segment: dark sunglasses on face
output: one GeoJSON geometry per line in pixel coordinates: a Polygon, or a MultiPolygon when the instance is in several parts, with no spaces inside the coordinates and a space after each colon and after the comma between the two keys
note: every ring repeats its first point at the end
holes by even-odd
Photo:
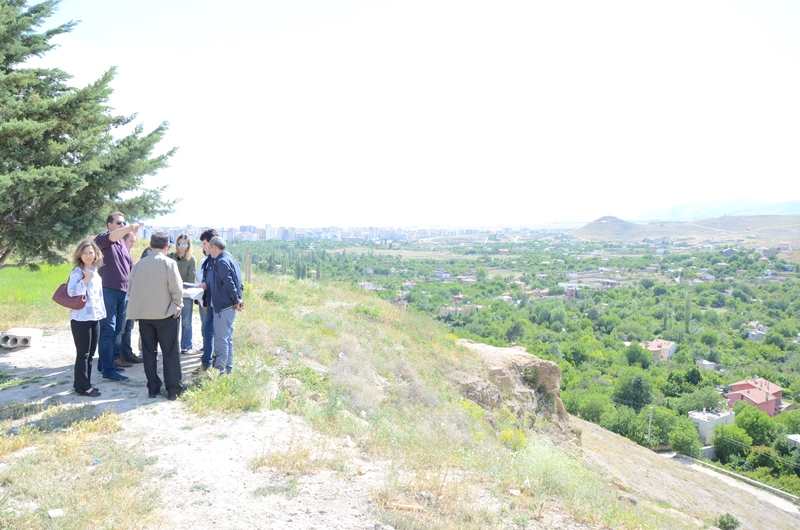
{"type": "Polygon", "coordinates": [[[126,225],[126,222],[123,220],[118,220],[114,222],[116,223],[114,224],[118,225],[122,225],[122,226],[126,225]]]}

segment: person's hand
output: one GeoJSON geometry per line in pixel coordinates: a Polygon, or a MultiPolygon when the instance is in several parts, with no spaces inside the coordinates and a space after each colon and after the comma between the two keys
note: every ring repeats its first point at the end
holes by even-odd
{"type": "Polygon", "coordinates": [[[244,308],[244,303],[242,300],[240,303],[234,306],[235,310],[238,311],[242,311],[244,308]]]}
{"type": "Polygon", "coordinates": [[[198,288],[199,287],[204,290],[207,290],[207,287],[205,283],[204,282],[199,284],[198,283],[198,288]]]}
{"type": "Polygon", "coordinates": [[[132,229],[131,231],[134,233],[138,233],[139,228],[143,225],[143,223],[139,223],[137,224],[135,223],[130,225],[132,229]]]}
{"type": "Polygon", "coordinates": [[[94,276],[93,272],[88,270],[84,270],[83,273],[83,279],[84,283],[88,285],[88,284],[94,276]]]}

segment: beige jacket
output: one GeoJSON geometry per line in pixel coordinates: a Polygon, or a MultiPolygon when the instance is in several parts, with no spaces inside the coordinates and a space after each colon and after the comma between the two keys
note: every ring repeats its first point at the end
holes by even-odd
{"type": "Polygon", "coordinates": [[[128,293],[127,318],[135,320],[143,319],[154,320],[180,316],[183,305],[182,290],[182,283],[176,262],[160,252],[154,251],[134,265],[131,272],[128,285],[128,293]]]}

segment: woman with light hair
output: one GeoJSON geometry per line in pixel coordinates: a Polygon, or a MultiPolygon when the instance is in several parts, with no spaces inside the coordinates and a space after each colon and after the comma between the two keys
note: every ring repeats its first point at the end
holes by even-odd
{"type": "MultiPolygon", "coordinates": [[[[176,240],[175,251],[168,254],[168,256],[177,262],[182,282],[187,283],[195,283],[197,266],[193,253],[191,240],[187,234],[180,234],[176,240]]],[[[180,346],[182,354],[190,353],[192,349],[192,322],[193,304],[191,300],[185,299],[183,309],[181,313],[181,333],[180,346]]]]}
{"type": "Polygon", "coordinates": [[[74,389],[77,394],[88,397],[100,397],[99,390],[91,386],[92,359],[97,348],[101,320],[107,316],[103,295],[102,281],[97,272],[102,265],[102,252],[92,239],[85,239],[78,244],[73,253],[72,260],[74,267],[70,274],[66,290],[70,296],[79,296],[86,295],[87,299],[85,306],[78,310],[71,310],[71,329],[76,349],[76,358],[74,370],[74,389]]]}

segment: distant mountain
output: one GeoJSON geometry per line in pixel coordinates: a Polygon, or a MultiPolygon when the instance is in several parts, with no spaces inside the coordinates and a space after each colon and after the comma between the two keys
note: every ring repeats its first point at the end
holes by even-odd
{"type": "Polygon", "coordinates": [[[679,221],[652,221],[648,223],[633,223],[611,216],[602,217],[568,233],[572,236],[588,241],[630,241],[639,239],[680,238],[713,239],[733,242],[747,240],[754,243],[757,239],[762,244],[773,244],[777,241],[794,241],[800,231],[800,216],[770,215],[758,215],[756,216],[723,216],[710,219],[679,221]]]}
{"type": "Polygon", "coordinates": [[[728,216],[782,215],[800,215],[800,201],[794,201],[770,204],[766,204],[750,199],[734,199],[723,201],[716,201],[704,203],[689,202],[675,207],[656,211],[641,215],[630,220],[643,222],[652,221],[688,221],[728,216]]]}
{"type": "Polygon", "coordinates": [[[605,216],[577,229],[570,232],[571,235],[581,238],[591,240],[602,240],[633,239],[642,237],[643,231],[646,227],[626,221],[613,216],[605,216]]]}

